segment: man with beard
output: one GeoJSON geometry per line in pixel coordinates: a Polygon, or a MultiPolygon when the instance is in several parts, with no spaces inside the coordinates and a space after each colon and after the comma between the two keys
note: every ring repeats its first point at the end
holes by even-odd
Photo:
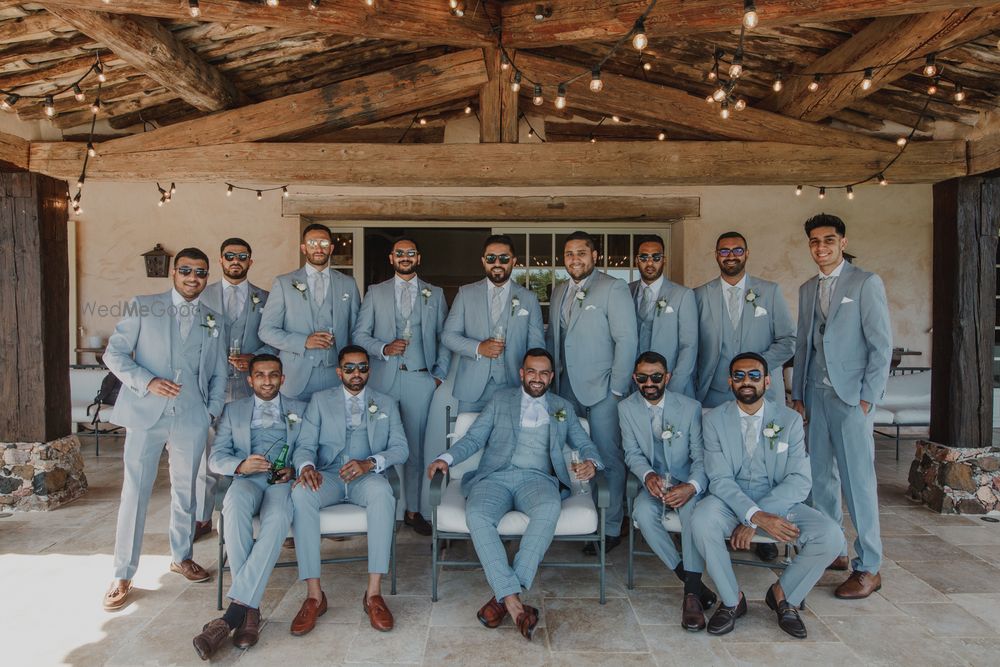
{"type": "Polygon", "coordinates": [[[461,287],[444,326],[442,342],[448,349],[459,354],[453,394],[459,401],[459,412],[480,412],[497,390],[518,385],[518,366],[527,349],[545,346],[541,310],[536,295],[510,279],[517,259],[512,240],[508,235],[494,235],[487,238],[483,245],[482,263],[486,276],[484,280],[461,287]]]}
{"type": "Polygon", "coordinates": [[[635,262],[641,278],[628,285],[635,301],[639,343],[638,352],[651,350],[663,356],[669,368],[674,369],[669,375],[669,391],[695,398],[694,377],[698,346],[698,313],[693,290],[673,282],[663,275],[665,260],[665,247],[661,237],[653,234],[636,238],[635,262]]]}
{"type": "Polygon", "coordinates": [[[800,551],[765,595],[765,602],[776,614],[779,628],[797,639],[808,635],[797,609],[845,543],[838,525],[818,511],[804,504],[811,487],[811,476],[801,417],[795,411],[764,397],[769,383],[768,364],[761,354],[749,352],[736,355],[730,364],[730,389],[737,400],[723,403],[704,417],[704,461],[711,494],[698,504],[693,519],[695,545],[704,559],[709,576],[716,585],[722,602],[708,623],[709,634],[722,635],[734,630],[736,619],[747,613],[746,599],[738,586],[725,542],[728,538],[734,550],[747,550],[758,529],[779,541],[796,543],[800,551]]]}
{"type": "MultiPolygon", "coordinates": [[[[224,315],[225,329],[224,339],[230,352],[238,346],[240,354],[230,354],[228,359],[230,366],[226,397],[226,403],[253,395],[247,372],[250,360],[257,354],[274,354],[276,350],[262,342],[258,336],[259,323],[269,292],[250,283],[248,279],[248,272],[253,263],[251,246],[242,238],[229,238],[221,243],[219,263],[223,273],[223,279],[207,286],[200,298],[209,308],[224,315]]],[[[198,474],[196,495],[197,503],[195,541],[212,532],[211,522],[218,476],[208,469],[214,438],[214,429],[210,429],[205,454],[198,474]]]]}
{"type": "Polygon", "coordinates": [[[509,613],[523,636],[531,640],[539,619],[538,609],[522,603],[521,593],[530,588],[538,566],[551,543],[561,510],[560,484],[568,487],[573,483],[564,458],[564,447],[578,451],[581,463],[572,465],[572,474],[579,480],[589,480],[603,466],[598,452],[580,423],[568,401],[547,391],[554,377],[552,358],[546,350],[534,347],[526,352],[520,371],[521,387],[498,390],[464,436],[428,466],[428,477],[447,472],[450,466],[459,463],[483,449],[478,468],[462,477],[461,489],[466,498],[466,520],[475,549],[494,595],[478,612],[477,617],[486,628],[497,628],[509,613]],[[507,554],[496,527],[504,515],[513,510],[525,513],[530,518],[512,565],[508,564],[507,554]]]}
{"type": "Polygon", "coordinates": [[[635,500],[633,515],[646,541],[656,554],[686,586],[682,609],[682,628],[695,631],[705,629],[704,610],[712,608],[718,597],[701,582],[705,562],[693,544],[692,521],[695,506],[708,487],[702,456],[701,406],[694,400],[666,389],[671,379],[665,359],[658,352],[648,351],[638,356],[632,376],[639,390],[618,404],[625,460],[629,468],[643,483],[644,487],[635,500]],[[678,513],[682,527],[682,559],[662,521],[665,505],[678,513]]]}
{"type": "MultiPolygon", "coordinates": [[[[223,510],[227,555],[232,574],[232,583],[227,596],[231,602],[223,616],[208,622],[192,642],[202,660],[208,660],[233,632],[232,641],[237,648],[245,649],[257,644],[260,628],[260,603],[292,520],[289,483],[294,469],[288,466],[273,470],[286,445],[293,452],[306,404],[278,395],[283,379],[281,361],[271,353],[252,356],[247,383],[254,395],[227,404],[220,419],[210,462],[213,472],[234,478],[225,496],[223,510]],[[259,516],[259,530],[254,534],[254,516],[259,516]]],[[[291,457],[286,451],[284,460],[290,463],[291,457]]]]}
{"type": "MultiPolygon", "coordinates": [[[[546,336],[547,348],[554,358],[556,392],[570,402],[579,417],[588,417],[592,437],[606,466],[610,498],[606,524],[606,551],[620,544],[626,472],[622,452],[617,403],[630,389],[632,368],[637,346],[635,309],[626,282],[594,270],[599,256],[591,236],[579,230],[569,235],[564,244],[563,261],[570,279],[556,286],[552,294],[549,326],[546,336]]],[[[589,543],[583,548],[585,554],[596,554],[596,545],[589,543]]]]}
{"type": "Polygon", "coordinates": [[[117,523],[114,557],[115,580],[105,595],[103,605],[109,611],[125,606],[139,559],[147,510],[163,449],[169,443],[170,503],[169,539],[172,561],[169,569],[196,583],[209,580],[209,573],[191,559],[195,516],[195,483],[210,423],[222,412],[225,397],[227,368],[222,316],[199,302],[209,275],[208,257],[198,248],[185,248],[174,256],[173,289],[162,294],[135,297],[110,338],[103,358],[109,369],[123,382],[112,416],[113,422],[125,427],[124,474],[117,523]]]}
{"type": "Polygon", "coordinates": [[[304,229],[300,250],[307,262],[303,268],[275,278],[259,327],[259,338],[279,351],[287,379],[281,388],[284,395],[306,401],[316,392],[339,384],[337,365],[338,350],[350,343],[350,337],[360,305],[360,295],[355,281],[328,265],[333,251],[333,237],[328,227],[313,222],[304,229]]]}
{"type": "Polygon", "coordinates": [[[340,350],[337,371],[344,386],[316,392],[306,409],[300,434],[292,460],[299,475],[291,494],[294,509],[293,528],[300,579],[307,583],[307,597],[289,628],[293,635],[304,635],[315,627],[316,619],[327,611],[327,600],[320,583],[320,508],[345,502],[367,508],[368,586],[363,598],[363,608],[375,630],[390,631],[394,625],[393,617],[381,594],[381,579],[388,571],[395,520],[396,504],[390,485],[383,473],[391,466],[404,464],[408,451],[397,403],[392,397],[366,387],[369,376],[369,357],[363,348],[352,344],[340,350]]]}
{"type": "Polygon", "coordinates": [[[442,290],[418,278],[416,272],[420,262],[420,253],[415,241],[405,237],[395,241],[388,259],[396,272],[393,278],[370,287],[365,297],[353,334],[354,341],[366,350],[371,360],[371,383],[374,388],[394,398],[398,403],[410,452],[404,469],[405,523],[421,535],[429,536],[432,532],[431,526],[420,514],[425,434],[429,410],[434,390],[447,376],[451,355],[439,339],[447,314],[447,307],[442,290]]]}
{"type": "Polygon", "coordinates": [[[820,272],[804,283],[799,291],[798,339],[792,395],[794,408],[806,421],[815,482],[812,499],[815,507],[841,526],[843,520],[841,488],[857,534],[854,561],[849,564],[847,546],[829,567],[840,570],[853,569],[849,578],[834,591],[837,598],[861,599],[880,589],[882,552],[874,455],[873,425],[875,404],[883,399],[892,355],[891,326],[885,289],[878,275],[859,269],[844,260],[847,227],[839,217],[820,213],[805,222],[811,255],[820,272]]]}

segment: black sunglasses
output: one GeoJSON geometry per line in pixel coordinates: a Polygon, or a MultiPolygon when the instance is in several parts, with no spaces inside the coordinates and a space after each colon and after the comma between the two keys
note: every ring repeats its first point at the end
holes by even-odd
{"type": "Polygon", "coordinates": [[[346,363],[341,367],[343,372],[349,375],[358,372],[362,374],[365,374],[369,372],[369,363],[365,362],[359,363],[346,363]]]}
{"type": "Polygon", "coordinates": [[[747,249],[740,247],[734,248],[722,248],[717,250],[717,254],[721,257],[727,257],[731,255],[737,257],[742,257],[745,253],[747,249]]]}
{"type": "Polygon", "coordinates": [[[504,253],[502,254],[496,254],[490,253],[483,256],[484,261],[488,264],[493,264],[498,262],[498,260],[500,264],[507,264],[512,260],[512,255],[504,253]]]}
{"type": "Polygon", "coordinates": [[[246,252],[235,253],[233,252],[227,252],[223,254],[223,258],[227,261],[233,261],[234,259],[238,259],[241,261],[246,261],[250,258],[250,254],[246,252]]]}
{"type": "Polygon", "coordinates": [[[636,374],[635,377],[637,384],[643,384],[650,380],[654,383],[658,384],[663,381],[665,375],[662,373],[654,373],[652,374],[636,374]]]}
{"type": "Polygon", "coordinates": [[[650,254],[646,253],[642,253],[637,255],[638,260],[642,262],[647,262],[651,260],[658,262],[663,259],[663,253],[656,253],[650,254]]]}
{"type": "Polygon", "coordinates": [[[205,278],[209,275],[209,271],[207,269],[199,268],[194,268],[187,266],[184,266],[176,268],[176,272],[183,276],[188,276],[193,272],[197,278],[205,278]]]}
{"type": "Polygon", "coordinates": [[[763,375],[762,371],[756,369],[748,371],[736,370],[731,373],[731,376],[734,381],[741,382],[748,376],[752,382],[758,382],[762,379],[763,375]]]}
{"type": "Polygon", "coordinates": [[[393,251],[394,256],[398,258],[406,257],[410,258],[414,258],[418,253],[418,251],[414,249],[410,249],[404,250],[398,249],[393,251]]]}

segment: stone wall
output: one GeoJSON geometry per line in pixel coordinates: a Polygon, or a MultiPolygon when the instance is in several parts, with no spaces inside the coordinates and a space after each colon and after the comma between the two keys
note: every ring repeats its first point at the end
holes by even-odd
{"type": "Polygon", "coordinates": [[[909,494],[937,512],[945,513],[982,514],[995,510],[1000,511],[1000,448],[960,448],[948,447],[926,441],[918,441],[914,459],[909,474],[909,494]]]}
{"type": "Polygon", "coordinates": [[[49,510],[82,496],[88,487],[79,440],[75,434],[46,443],[0,443],[2,462],[0,469],[0,510],[49,510]]]}

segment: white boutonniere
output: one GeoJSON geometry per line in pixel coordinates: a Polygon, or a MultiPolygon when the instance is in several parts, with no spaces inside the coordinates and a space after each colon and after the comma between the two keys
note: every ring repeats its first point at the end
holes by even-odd
{"type": "Polygon", "coordinates": [[[296,280],[292,280],[292,287],[298,291],[301,295],[304,300],[307,298],[306,295],[308,288],[306,284],[296,280]]]}
{"type": "Polygon", "coordinates": [[[379,409],[377,405],[373,399],[369,399],[368,405],[367,409],[369,414],[369,419],[374,419],[378,413],[379,409]]]}
{"type": "Polygon", "coordinates": [[[431,289],[424,287],[420,293],[424,300],[424,304],[427,305],[432,294],[431,289]]]}
{"type": "Polygon", "coordinates": [[[210,314],[206,314],[204,323],[200,325],[205,328],[209,331],[211,337],[215,338],[219,336],[219,332],[216,326],[216,322],[214,317],[210,314]]]}
{"type": "Polygon", "coordinates": [[[774,450],[776,442],[778,436],[783,430],[782,426],[778,425],[773,421],[764,427],[762,432],[763,436],[768,439],[771,449],[774,450]]]}
{"type": "Polygon", "coordinates": [[[675,427],[675,426],[671,424],[667,424],[661,434],[661,439],[667,442],[668,447],[670,445],[672,440],[681,436],[682,432],[675,427]]]}
{"type": "Polygon", "coordinates": [[[575,298],[581,305],[585,299],[587,294],[587,289],[580,289],[575,293],[575,298]]]}
{"type": "Polygon", "coordinates": [[[665,312],[671,312],[667,311],[668,305],[667,300],[661,297],[656,303],[656,310],[655,314],[658,316],[665,312]]]}
{"type": "Polygon", "coordinates": [[[746,291],[745,298],[745,302],[752,304],[756,301],[760,294],[754,289],[752,288],[746,291]]]}
{"type": "Polygon", "coordinates": [[[250,299],[251,297],[252,308],[252,312],[255,312],[257,306],[261,303],[261,299],[259,293],[252,293],[250,299]]]}
{"type": "Polygon", "coordinates": [[[565,409],[561,408],[552,415],[555,420],[560,423],[565,422],[567,418],[567,414],[565,409]]]}
{"type": "Polygon", "coordinates": [[[516,297],[512,297],[511,302],[511,307],[510,316],[514,316],[520,304],[520,300],[516,297]]]}
{"type": "Polygon", "coordinates": [[[289,427],[293,427],[300,422],[300,418],[297,414],[289,412],[286,416],[286,420],[289,427]]]}
{"type": "Polygon", "coordinates": [[[344,301],[348,301],[350,299],[350,295],[348,293],[344,293],[341,298],[343,302],[344,301]]]}

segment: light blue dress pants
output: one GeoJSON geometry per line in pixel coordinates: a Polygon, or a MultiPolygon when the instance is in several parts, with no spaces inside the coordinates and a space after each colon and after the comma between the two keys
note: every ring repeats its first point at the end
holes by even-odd
{"type": "Polygon", "coordinates": [[[676,510],[682,525],[681,539],[682,543],[682,551],[679,555],[670,534],[663,525],[661,520],[663,504],[643,488],[635,500],[633,508],[635,520],[646,542],[661,560],[673,571],[682,560],[686,571],[702,573],[704,569],[704,560],[694,545],[693,530],[693,516],[696,504],[704,496],[694,496],[686,503],[676,510]]]}

